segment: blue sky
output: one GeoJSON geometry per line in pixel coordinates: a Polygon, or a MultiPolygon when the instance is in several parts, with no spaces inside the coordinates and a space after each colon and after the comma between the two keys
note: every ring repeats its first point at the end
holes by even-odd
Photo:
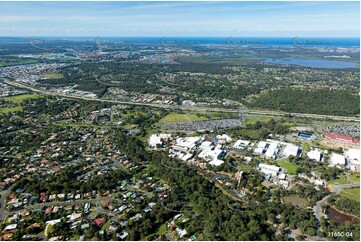
{"type": "Polygon", "coordinates": [[[0,2],[0,36],[123,36],[146,37],[151,36],[202,37],[207,36],[222,37],[226,36],[241,37],[290,37],[294,36],[307,37],[358,37],[360,33],[360,22],[359,1],[345,2],[338,2],[0,2]]]}

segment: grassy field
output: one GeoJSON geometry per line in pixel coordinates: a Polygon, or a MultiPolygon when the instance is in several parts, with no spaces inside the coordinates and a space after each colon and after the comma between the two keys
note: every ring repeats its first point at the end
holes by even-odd
{"type": "Polygon", "coordinates": [[[63,74],[56,73],[54,74],[45,74],[41,76],[48,79],[60,79],[64,77],[63,74]]]}
{"type": "Polygon", "coordinates": [[[162,235],[166,233],[166,228],[167,230],[166,224],[162,224],[159,228],[157,232],[157,234],[162,235]]]}
{"type": "Polygon", "coordinates": [[[346,189],[342,191],[341,191],[340,195],[354,201],[360,202],[360,189],[359,187],[357,188],[346,189]]]}
{"type": "Polygon", "coordinates": [[[38,63],[38,61],[36,60],[21,60],[21,61],[5,62],[0,62],[0,67],[12,66],[19,65],[29,64],[38,63]]]}
{"type": "Polygon", "coordinates": [[[18,106],[17,107],[5,108],[0,108],[0,113],[8,113],[17,111],[21,111],[23,110],[22,107],[18,106]]]}
{"type": "Polygon", "coordinates": [[[310,144],[307,142],[305,142],[303,146],[303,153],[305,154],[310,151],[310,144]]]}
{"type": "Polygon", "coordinates": [[[203,117],[198,117],[197,115],[193,114],[184,114],[172,113],[170,114],[169,114],[159,121],[159,124],[171,124],[187,122],[192,121],[202,121],[207,119],[203,117]]]}
{"type": "Polygon", "coordinates": [[[283,160],[279,160],[281,161],[278,161],[278,164],[287,170],[287,173],[291,175],[296,175],[297,165],[294,164],[288,161],[283,160]]]}
{"type": "Polygon", "coordinates": [[[333,185],[338,184],[340,185],[353,183],[358,182],[360,182],[360,174],[358,173],[351,173],[346,175],[342,175],[337,179],[332,179],[327,182],[333,185]]]}
{"type": "Polygon", "coordinates": [[[308,201],[305,199],[298,196],[293,195],[291,196],[287,196],[283,197],[284,202],[287,203],[291,204],[295,204],[299,207],[302,208],[306,208],[308,205],[308,201]]]}
{"type": "Polygon", "coordinates": [[[25,100],[32,99],[37,99],[43,97],[37,94],[33,93],[31,94],[27,94],[19,95],[8,97],[3,98],[3,100],[8,101],[10,101],[16,103],[20,103],[25,100]]]}

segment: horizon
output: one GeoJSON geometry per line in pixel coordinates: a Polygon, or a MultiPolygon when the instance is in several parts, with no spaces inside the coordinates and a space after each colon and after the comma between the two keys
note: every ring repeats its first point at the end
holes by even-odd
{"type": "Polygon", "coordinates": [[[317,35],[321,37],[360,37],[360,26],[359,1],[347,2],[287,2],[281,1],[267,2],[164,2],[0,2],[0,31],[2,36],[36,36],[59,37],[69,36],[76,37],[101,36],[114,37],[156,37],[160,36],[185,37],[212,37],[234,36],[245,37],[249,36],[258,37],[280,37],[297,36],[312,37],[317,35]]]}
{"type": "Polygon", "coordinates": [[[4,36],[0,35],[0,38],[29,38],[36,37],[57,38],[109,38],[231,38],[284,38],[323,38],[328,39],[333,38],[338,39],[336,38],[343,39],[360,39],[360,36],[356,37],[350,36],[329,36],[325,37],[321,36],[304,36],[306,37],[300,36],[101,36],[97,35],[91,36],[59,36],[48,36],[44,35],[22,36],[4,36]]]}

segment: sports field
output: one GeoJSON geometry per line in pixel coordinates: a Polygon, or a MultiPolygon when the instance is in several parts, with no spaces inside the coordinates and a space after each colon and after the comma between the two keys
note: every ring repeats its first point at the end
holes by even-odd
{"type": "Polygon", "coordinates": [[[43,97],[37,94],[33,93],[31,94],[27,94],[12,96],[3,98],[3,100],[7,101],[11,101],[15,103],[20,103],[25,100],[30,99],[37,99],[43,97]]]}
{"type": "Polygon", "coordinates": [[[172,113],[167,115],[164,118],[159,121],[159,124],[171,124],[187,122],[192,121],[203,121],[207,119],[204,117],[200,117],[194,114],[187,113],[187,114],[172,113]]]}

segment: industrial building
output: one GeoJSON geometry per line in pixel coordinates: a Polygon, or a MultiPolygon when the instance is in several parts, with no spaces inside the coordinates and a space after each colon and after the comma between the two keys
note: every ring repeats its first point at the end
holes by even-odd
{"type": "Polygon", "coordinates": [[[315,160],[318,162],[322,160],[322,156],[323,156],[321,151],[316,149],[312,150],[310,150],[307,154],[307,155],[310,159],[315,160]]]}
{"type": "Polygon", "coordinates": [[[359,171],[360,169],[361,151],[360,149],[350,149],[345,152],[344,153],[345,158],[346,156],[347,162],[348,162],[350,166],[350,170],[355,171],[359,171]]]}
{"type": "Polygon", "coordinates": [[[267,174],[274,176],[277,176],[279,171],[281,170],[281,168],[273,165],[269,165],[264,163],[260,163],[259,166],[258,166],[261,172],[267,174]]]}
{"type": "Polygon", "coordinates": [[[342,167],[346,165],[346,158],[342,155],[334,153],[332,153],[330,158],[329,165],[330,166],[335,166],[342,167]]]}
{"type": "Polygon", "coordinates": [[[233,148],[237,149],[241,149],[250,145],[251,142],[246,140],[237,140],[233,146],[233,148]]]}
{"type": "Polygon", "coordinates": [[[278,154],[280,147],[279,143],[275,142],[271,142],[268,147],[264,155],[266,159],[267,158],[269,159],[273,158],[271,159],[276,159],[278,156],[278,154]]]}
{"type": "Polygon", "coordinates": [[[299,147],[292,144],[287,144],[283,151],[283,156],[287,158],[287,157],[292,156],[299,156],[300,152],[300,151],[299,147]]]}
{"type": "Polygon", "coordinates": [[[325,138],[327,138],[331,140],[347,143],[351,143],[358,144],[360,143],[360,140],[352,137],[350,136],[341,135],[329,134],[324,134],[325,138]]]}

